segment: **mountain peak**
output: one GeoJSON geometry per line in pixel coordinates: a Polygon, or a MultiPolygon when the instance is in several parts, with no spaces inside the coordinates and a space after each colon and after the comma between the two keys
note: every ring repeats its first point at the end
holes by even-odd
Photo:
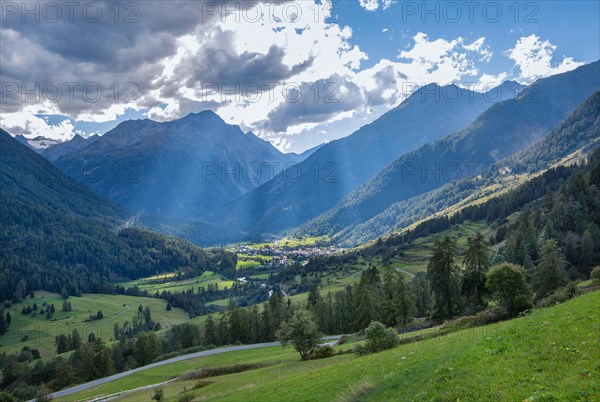
{"type": "MultiPolygon", "coordinates": [[[[206,110],[194,113],[194,112],[190,113],[184,117],[179,120],[182,121],[195,121],[216,120],[224,123],[224,120],[216,113],[210,109],[206,109],[206,110]]],[[[171,122],[176,122],[178,120],[174,120],[171,122]]]]}

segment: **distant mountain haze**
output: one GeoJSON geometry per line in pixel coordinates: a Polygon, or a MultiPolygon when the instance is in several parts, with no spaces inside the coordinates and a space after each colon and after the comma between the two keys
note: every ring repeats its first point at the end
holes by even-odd
{"type": "Polygon", "coordinates": [[[479,174],[486,166],[522,150],[536,142],[565,118],[600,87],[600,62],[595,62],[572,71],[539,80],[521,92],[517,98],[497,103],[484,112],[467,128],[423,146],[412,152],[403,155],[345,198],[342,203],[306,225],[302,231],[311,234],[334,234],[366,221],[383,212],[393,204],[440,187],[446,183],[479,174]]]}
{"type": "Polygon", "coordinates": [[[515,97],[520,88],[519,84],[509,81],[483,94],[453,85],[442,87],[432,84],[420,88],[399,105],[370,124],[366,125],[347,137],[325,144],[296,166],[211,215],[207,219],[241,230],[252,232],[275,232],[297,226],[333,207],[352,191],[400,155],[462,128],[474,121],[478,115],[498,101],[515,97]]]}
{"type": "Polygon", "coordinates": [[[133,210],[145,209],[145,213],[182,218],[198,218],[220,207],[270,179],[285,166],[295,163],[299,157],[294,154],[282,154],[274,146],[251,133],[246,134],[237,126],[227,124],[211,110],[192,114],[180,119],[162,123],[149,120],[126,121],[82,149],[62,155],[55,162],[64,172],[114,201],[133,210]]]}
{"type": "MultiPolygon", "coordinates": [[[[335,237],[335,241],[347,245],[355,245],[404,228],[418,220],[429,216],[466,199],[479,190],[493,185],[499,177],[519,173],[536,173],[550,167],[576,151],[587,155],[600,145],[600,90],[597,90],[563,121],[532,145],[490,166],[479,177],[450,182],[438,188],[392,204],[383,211],[367,220],[357,224],[349,224],[340,231],[327,233],[335,237]]],[[[297,234],[304,234],[304,227],[297,234]]],[[[306,226],[312,227],[312,223],[306,226]]]]}

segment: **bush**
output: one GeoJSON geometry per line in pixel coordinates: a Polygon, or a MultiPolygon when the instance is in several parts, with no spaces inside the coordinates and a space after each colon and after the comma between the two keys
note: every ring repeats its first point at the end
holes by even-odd
{"type": "Polygon", "coordinates": [[[539,307],[546,307],[554,305],[560,303],[564,302],[574,297],[578,294],[578,290],[576,286],[572,281],[567,286],[557,289],[556,291],[542,299],[537,303],[539,307]]]}
{"type": "Polygon", "coordinates": [[[154,400],[158,402],[162,401],[165,399],[163,389],[161,388],[156,388],[152,397],[152,400],[154,400]]]}
{"type": "Polygon", "coordinates": [[[200,380],[192,387],[193,390],[198,389],[209,385],[213,383],[212,381],[204,380],[200,380]]]}
{"type": "Polygon", "coordinates": [[[593,268],[591,272],[590,277],[593,281],[593,283],[598,284],[600,284],[600,266],[597,266],[593,268]]]}
{"type": "Polygon", "coordinates": [[[310,360],[326,358],[330,357],[334,355],[334,351],[332,347],[328,346],[322,346],[324,347],[319,347],[313,348],[310,352],[310,360]]]}
{"type": "Polygon", "coordinates": [[[400,343],[396,332],[392,329],[386,329],[382,323],[375,321],[373,321],[365,331],[366,339],[365,347],[368,353],[374,353],[395,347],[400,343]]]}
{"type": "Polygon", "coordinates": [[[353,350],[353,352],[356,354],[360,356],[362,356],[368,354],[368,352],[366,348],[362,345],[360,344],[356,344],[353,350]]]}
{"type": "Polygon", "coordinates": [[[487,280],[486,285],[493,293],[496,300],[512,314],[515,315],[531,307],[531,298],[532,294],[526,282],[524,268],[513,264],[504,263],[491,269],[487,274],[487,280]]]}
{"type": "Polygon", "coordinates": [[[199,379],[211,377],[215,377],[230,374],[239,373],[260,368],[264,366],[261,364],[244,363],[241,363],[228,366],[221,366],[205,368],[185,373],[181,375],[178,379],[182,381],[193,379],[199,379]]]}
{"type": "Polygon", "coordinates": [[[441,333],[449,333],[463,329],[476,327],[485,325],[508,319],[510,315],[504,306],[495,306],[481,311],[474,315],[459,317],[442,325],[440,329],[441,333]]]}
{"type": "Polygon", "coordinates": [[[194,395],[190,394],[185,394],[181,396],[180,396],[178,400],[178,402],[190,402],[194,400],[195,399],[194,395]]]}

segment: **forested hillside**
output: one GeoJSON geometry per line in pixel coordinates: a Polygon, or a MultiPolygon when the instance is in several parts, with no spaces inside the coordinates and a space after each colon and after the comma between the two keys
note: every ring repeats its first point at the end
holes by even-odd
{"type": "MultiPolygon", "coordinates": [[[[599,72],[600,63],[596,62],[566,73],[539,80],[521,93],[516,99],[501,102],[489,108],[472,124],[463,130],[424,146],[399,158],[351,194],[335,208],[315,219],[304,227],[302,233],[313,235],[333,235],[340,232],[348,232],[352,227],[366,222],[384,212],[392,205],[439,188],[445,184],[477,176],[489,166],[526,148],[541,140],[545,134],[564,119],[600,87],[599,72]]],[[[584,126],[597,120],[592,111],[591,119],[576,123],[584,126]]],[[[597,135],[597,128],[592,129],[582,135],[587,137],[597,135]]],[[[572,147],[580,140],[575,137],[572,147]]],[[[590,113],[589,107],[581,113],[590,113]]],[[[402,216],[397,212],[393,216],[402,216]]]]}
{"type": "Polygon", "coordinates": [[[146,230],[121,227],[125,211],[65,176],[54,166],[5,132],[0,131],[0,142],[2,170],[0,174],[0,214],[2,222],[0,237],[1,256],[0,261],[0,299],[19,301],[35,290],[42,289],[59,292],[64,288],[70,295],[85,292],[114,292],[114,282],[120,278],[135,278],[167,271],[188,270],[199,272],[206,270],[220,271],[230,269],[226,264],[220,265],[221,251],[213,253],[202,250],[185,241],[153,233],[146,230]]]}
{"type": "MultiPolygon", "coordinates": [[[[420,220],[425,219],[450,207],[459,208],[464,204],[492,197],[503,191],[530,179],[532,174],[537,174],[576,152],[581,156],[586,155],[598,146],[600,137],[600,91],[597,91],[563,121],[534,144],[515,154],[486,166],[479,176],[450,182],[437,189],[394,203],[383,211],[362,223],[345,227],[334,236],[335,241],[352,245],[367,241],[394,231],[401,230],[420,220]]],[[[301,229],[297,233],[304,234],[310,233],[311,224],[301,229]]]]}

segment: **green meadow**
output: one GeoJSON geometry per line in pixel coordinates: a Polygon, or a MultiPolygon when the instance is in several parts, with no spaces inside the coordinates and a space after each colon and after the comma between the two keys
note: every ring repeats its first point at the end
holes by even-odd
{"type": "Polygon", "coordinates": [[[59,334],[68,334],[74,329],[78,330],[85,340],[91,331],[97,337],[109,342],[113,337],[113,327],[116,322],[121,325],[126,321],[131,321],[139,305],[150,307],[153,321],[160,323],[163,329],[188,320],[190,316],[182,310],[174,307],[170,312],[166,310],[166,301],[158,299],[117,295],[85,294],[80,297],[69,297],[68,301],[72,304],[72,311],[62,311],[63,300],[60,295],[42,291],[37,291],[33,299],[29,298],[20,303],[13,304],[9,309],[12,319],[9,331],[0,339],[1,351],[11,352],[18,351],[24,346],[40,349],[42,358],[51,357],[55,352],[55,337],[59,334]],[[38,311],[46,304],[54,304],[55,312],[49,321],[44,313],[34,316],[21,314],[23,306],[31,306],[35,303],[38,307],[38,311]],[[96,315],[98,311],[102,311],[104,319],[89,321],[89,315],[96,315]]]}
{"type": "MultiPolygon", "coordinates": [[[[325,359],[302,362],[291,348],[272,347],[246,351],[232,352],[180,362],[134,374],[128,377],[60,400],[79,400],[97,395],[108,394],[166,381],[184,373],[206,367],[226,366],[238,363],[261,363],[263,367],[245,372],[208,378],[201,388],[193,389],[199,380],[176,381],[161,386],[168,401],[177,401],[185,395],[190,395],[191,400],[220,400],[243,401],[286,400],[302,401],[329,400],[349,401],[359,400],[494,401],[536,401],[569,400],[594,401],[600,394],[600,341],[598,335],[600,292],[593,292],[552,307],[536,310],[523,317],[491,325],[459,331],[427,340],[405,344],[387,351],[362,357],[346,354],[325,359]]],[[[121,396],[118,401],[150,401],[154,390],[146,389],[121,396]]],[[[352,344],[335,347],[339,350],[352,348],[352,344]]]]}

